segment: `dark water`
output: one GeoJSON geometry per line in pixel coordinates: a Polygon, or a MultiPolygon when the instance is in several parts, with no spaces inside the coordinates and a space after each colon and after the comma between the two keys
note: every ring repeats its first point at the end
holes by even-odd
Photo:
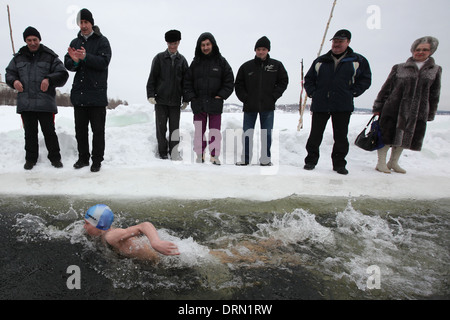
{"type": "Polygon", "coordinates": [[[284,199],[266,202],[231,199],[200,201],[157,199],[148,200],[86,199],[55,197],[3,197],[0,201],[0,299],[149,299],[154,300],[205,299],[247,300],[336,299],[449,299],[450,241],[450,199],[432,201],[357,199],[292,196],[284,199]],[[82,218],[86,209],[97,203],[107,203],[116,214],[115,227],[125,227],[144,221],[150,221],[158,228],[161,238],[176,242],[181,252],[180,257],[164,257],[157,263],[144,262],[120,257],[84,234],[82,218]],[[67,269],[76,265],[79,269],[80,288],[69,289],[68,283],[74,273],[67,269]]]}

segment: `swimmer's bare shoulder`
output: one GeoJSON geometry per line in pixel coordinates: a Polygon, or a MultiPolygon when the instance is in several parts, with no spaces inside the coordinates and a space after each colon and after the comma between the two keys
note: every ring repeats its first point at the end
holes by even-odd
{"type": "Polygon", "coordinates": [[[129,257],[134,257],[142,259],[153,259],[158,257],[155,251],[165,255],[179,255],[178,247],[174,244],[172,242],[164,241],[160,239],[155,227],[150,222],[145,222],[134,226],[123,229],[118,228],[108,230],[104,235],[104,240],[122,254],[129,257]],[[149,243],[141,241],[140,236],[147,236],[149,243]]]}

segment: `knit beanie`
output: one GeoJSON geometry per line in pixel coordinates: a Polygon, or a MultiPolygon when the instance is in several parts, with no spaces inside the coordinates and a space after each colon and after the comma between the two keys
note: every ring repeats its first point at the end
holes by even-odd
{"type": "Polygon", "coordinates": [[[38,30],[33,27],[29,26],[30,27],[26,28],[23,34],[23,38],[26,43],[26,38],[29,36],[36,36],[41,42],[41,37],[39,32],[38,31],[38,30]]]}
{"type": "Polygon", "coordinates": [[[181,40],[181,32],[177,30],[171,30],[167,32],[166,31],[165,37],[165,41],[169,43],[171,43],[176,42],[181,40]]]}
{"type": "Polygon", "coordinates": [[[83,10],[82,8],[78,14],[77,19],[77,23],[79,24],[81,20],[84,20],[89,21],[94,27],[94,20],[92,14],[89,10],[84,8],[83,10]]]}
{"type": "Polygon", "coordinates": [[[255,50],[260,47],[262,47],[267,48],[270,52],[271,47],[271,43],[269,39],[265,36],[264,36],[258,40],[255,45],[255,50]]]}

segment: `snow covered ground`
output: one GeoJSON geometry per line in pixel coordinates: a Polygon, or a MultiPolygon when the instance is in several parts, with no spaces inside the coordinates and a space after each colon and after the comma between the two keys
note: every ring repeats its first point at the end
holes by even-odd
{"type": "Polygon", "coordinates": [[[375,170],[377,152],[367,152],[356,147],[352,142],[370,119],[370,114],[354,114],[351,119],[349,137],[351,143],[347,167],[350,175],[342,176],[333,171],[330,157],[333,141],[330,121],[321,148],[321,157],[315,171],[304,171],[305,146],[309,134],[311,117],[306,113],[304,121],[304,129],[297,131],[299,114],[276,112],[272,153],[273,167],[260,167],[256,162],[258,158],[258,137],[255,133],[255,147],[254,166],[238,167],[233,164],[240,159],[241,149],[239,133],[242,128],[242,113],[225,113],[222,118],[223,146],[224,152],[221,156],[222,166],[216,166],[209,163],[209,156],[205,164],[197,164],[192,149],[194,130],[192,112],[183,112],[180,128],[182,139],[180,146],[183,154],[183,161],[177,162],[157,159],[154,154],[156,142],[153,105],[130,105],[108,111],[107,119],[105,160],[99,173],[91,173],[88,167],[76,171],[72,166],[77,159],[76,142],[74,132],[73,109],[60,107],[55,120],[60,143],[64,168],[54,169],[48,160],[42,134],[40,132],[40,159],[32,171],[23,170],[25,159],[23,131],[20,116],[15,113],[15,107],[0,106],[0,195],[54,195],[90,197],[144,198],[211,199],[229,197],[256,200],[272,200],[292,195],[357,197],[362,196],[398,199],[433,199],[450,197],[450,116],[437,116],[435,121],[429,124],[422,152],[404,151],[400,161],[401,166],[407,170],[407,174],[382,174],[375,170]]]}

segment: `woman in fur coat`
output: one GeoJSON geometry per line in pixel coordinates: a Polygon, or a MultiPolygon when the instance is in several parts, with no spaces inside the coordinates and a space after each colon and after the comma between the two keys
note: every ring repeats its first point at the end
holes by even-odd
{"type": "Polygon", "coordinates": [[[385,147],[378,150],[378,162],[376,168],[379,172],[389,173],[393,170],[399,173],[406,173],[406,171],[398,165],[398,161],[404,148],[416,151],[421,151],[428,121],[433,121],[436,113],[440,95],[442,68],[436,64],[431,56],[436,50],[439,43],[436,38],[427,36],[417,39],[411,46],[412,57],[404,63],[395,65],[378,95],[373,106],[373,113],[380,116],[380,126],[385,147]],[[390,161],[386,163],[387,152],[392,147],[390,161]]]}

